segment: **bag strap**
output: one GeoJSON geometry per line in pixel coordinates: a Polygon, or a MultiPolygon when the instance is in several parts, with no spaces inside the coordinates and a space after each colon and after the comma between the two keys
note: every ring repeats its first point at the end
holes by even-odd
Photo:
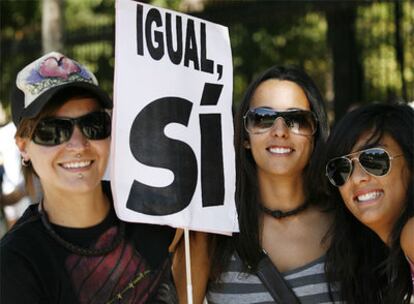
{"type": "Polygon", "coordinates": [[[271,295],[277,304],[300,304],[298,299],[292,290],[287,284],[283,277],[280,273],[277,268],[265,253],[263,257],[258,264],[257,275],[268,290],[271,295]]]}

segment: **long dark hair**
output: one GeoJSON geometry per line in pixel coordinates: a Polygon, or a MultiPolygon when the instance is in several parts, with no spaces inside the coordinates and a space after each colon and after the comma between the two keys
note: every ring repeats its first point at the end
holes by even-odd
{"type": "Polygon", "coordinates": [[[328,183],[326,177],[324,182],[330,198],[335,204],[335,218],[333,227],[330,232],[332,242],[327,254],[326,272],[329,280],[339,282],[343,299],[349,303],[399,303],[409,303],[412,289],[409,267],[402,251],[399,239],[403,225],[408,219],[414,215],[413,177],[414,167],[414,110],[407,105],[399,104],[373,104],[361,107],[347,114],[337,124],[327,142],[327,151],[321,164],[332,158],[350,153],[355,144],[364,132],[372,132],[366,144],[373,145],[378,144],[385,134],[391,136],[401,148],[410,173],[409,184],[405,198],[405,207],[393,228],[390,237],[390,244],[388,248],[376,234],[356,219],[344,205],[338,189],[328,183]]]}
{"type": "MultiPolygon", "coordinates": [[[[235,115],[235,137],[234,142],[236,157],[236,194],[235,196],[240,232],[231,238],[217,237],[219,239],[216,243],[212,274],[213,278],[219,274],[227,264],[232,253],[235,249],[246,266],[246,271],[254,271],[262,255],[260,231],[259,226],[259,192],[256,169],[256,164],[250,150],[245,148],[244,143],[248,136],[243,124],[243,117],[249,108],[251,100],[258,86],[265,81],[271,79],[284,80],[293,82],[300,86],[306,95],[309,102],[311,111],[316,115],[318,122],[317,131],[314,137],[314,151],[319,149],[319,146],[324,145],[326,139],[328,135],[328,125],[325,105],[322,97],[318,89],[310,77],[303,71],[297,67],[289,66],[273,66],[265,71],[249,85],[235,115]]],[[[305,169],[304,176],[305,193],[310,199],[311,195],[309,180],[306,176],[309,170],[305,169]]],[[[314,157],[312,154],[310,163],[314,162],[314,157]]],[[[312,200],[311,203],[316,204],[318,201],[312,200]]]]}

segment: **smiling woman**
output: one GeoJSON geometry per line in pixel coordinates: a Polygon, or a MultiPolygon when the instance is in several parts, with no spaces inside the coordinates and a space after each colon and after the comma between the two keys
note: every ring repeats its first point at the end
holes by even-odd
{"type": "MultiPolygon", "coordinates": [[[[69,202],[67,207],[62,200],[58,209],[48,207],[60,197],[66,197],[69,193],[72,197],[78,193],[92,192],[100,192],[98,185],[105,171],[109,155],[110,117],[106,112],[99,112],[100,106],[98,101],[91,97],[71,97],[55,111],[52,117],[49,116],[40,120],[34,129],[32,137],[20,137],[19,134],[25,133],[25,129],[19,128],[17,134],[16,141],[25,162],[30,161],[33,169],[41,180],[44,196],[42,204],[45,209],[53,209],[48,212],[52,220],[60,213],[66,223],[71,220],[67,215],[65,208],[73,208],[73,202],[69,202]],[[76,126],[82,124],[82,128],[74,127],[73,122],[75,118],[78,122],[76,126]],[[84,131],[88,132],[86,137],[84,131]]],[[[67,100],[60,93],[55,100],[67,100]]],[[[65,94],[73,94],[75,90],[66,90],[65,94]]],[[[73,221],[78,222],[81,218],[77,216],[73,221]]],[[[49,105],[56,106],[52,101],[49,105]]],[[[93,213],[99,217],[97,212],[93,213]]],[[[105,209],[101,211],[106,213],[105,209]]]]}
{"type": "Polygon", "coordinates": [[[151,225],[124,223],[117,218],[113,206],[111,191],[108,182],[101,182],[109,159],[112,101],[98,85],[96,78],[87,68],[59,53],[53,52],[42,57],[27,66],[18,74],[12,102],[13,120],[17,127],[16,143],[20,151],[27,179],[34,175],[39,178],[44,195],[40,202],[29,207],[14,227],[1,241],[1,285],[0,302],[17,304],[30,303],[144,303],[150,301],[161,303],[175,303],[175,292],[172,283],[168,248],[175,234],[172,228],[151,225]]]}
{"type": "Polygon", "coordinates": [[[327,119],[323,100],[316,86],[306,73],[298,68],[290,66],[274,66],[265,71],[249,85],[235,117],[236,181],[236,200],[240,231],[231,238],[215,237],[210,281],[208,285],[207,298],[209,303],[330,303],[341,301],[335,281],[327,281],[324,270],[326,252],[330,245],[330,239],[325,237],[332,223],[332,215],[329,211],[329,205],[312,195],[313,180],[309,178],[309,167],[316,157],[316,150],[324,146],[328,131],[327,119]],[[285,286],[286,294],[290,294],[289,299],[281,299],[280,286],[285,286]]]}
{"type": "Polygon", "coordinates": [[[409,262],[414,260],[414,147],[414,112],[411,107],[401,104],[374,104],[359,108],[349,113],[339,122],[329,138],[327,154],[321,164],[326,164],[326,174],[331,184],[330,191],[331,198],[336,204],[336,215],[331,235],[332,245],[327,255],[328,276],[340,279],[343,298],[349,303],[409,303],[413,287],[411,283],[409,262]]]}

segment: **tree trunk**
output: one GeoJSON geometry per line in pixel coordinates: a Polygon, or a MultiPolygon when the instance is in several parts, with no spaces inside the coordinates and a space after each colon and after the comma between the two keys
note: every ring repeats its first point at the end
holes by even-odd
{"type": "Polygon", "coordinates": [[[333,62],[334,101],[334,107],[335,121],[337,121],[349,110],[351,106],[358,105],[362,99],[362,90],[361,85],[363,82],[363,77],[362,66],[359,60],[360,56],[357,45],[355,31],[356,7],[344,7],[340,9],[327,11],[328,31],[328,40],[331,46],[333,62]]]}
{"type": "Polygon", "coordinates": [[[402,1],[398,0],[394,4],[394,9],[395,17],[394,15],[395,27],[395,42],[396,58],[399,65],[399,68],[402,86],[401,92],[401,96],[406,103],[408,100],[407,87],[404,75],[405,62],[404,61],[404,46],[403,44],[401,24],[403,18],[402,1]]]}
{"type": "Polygon", "coordinates": [[[42,5],[42,44],[43,52],[46,53],[53,51],[62,51],[63,47],[63,19],[62,0],[43,0],[42,5]]]}

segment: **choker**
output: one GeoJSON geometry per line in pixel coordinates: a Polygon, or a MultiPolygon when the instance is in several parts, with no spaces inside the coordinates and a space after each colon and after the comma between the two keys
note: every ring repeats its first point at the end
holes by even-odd
{"type": "Polygon", "coordinates": [[[294,215],[295,215],[306,209],[308,205],[308,202],[306,202],[294,209],[288,211],[274,210],[269,209],[266,207],[262,205],[260,205],[261,210],[265,213],[277,219],[279,219],[294,215]]]}
{"type": "Polygon", "coordinates": [[[74,244],[64,239],[54,230],[46,212],[43,208],[42,201],[39,205],[38,209],[42,223],[49,235],[62,246],[66,249],[78,255],[85,256],[99,256],[104,255],[112,251],[120,244],[124,237],[125,233],[125,223],[119,220],[119,225],[117,228],[117,234],[110,245],[108,247],[100,248],[84,248],[74,244]]]}

